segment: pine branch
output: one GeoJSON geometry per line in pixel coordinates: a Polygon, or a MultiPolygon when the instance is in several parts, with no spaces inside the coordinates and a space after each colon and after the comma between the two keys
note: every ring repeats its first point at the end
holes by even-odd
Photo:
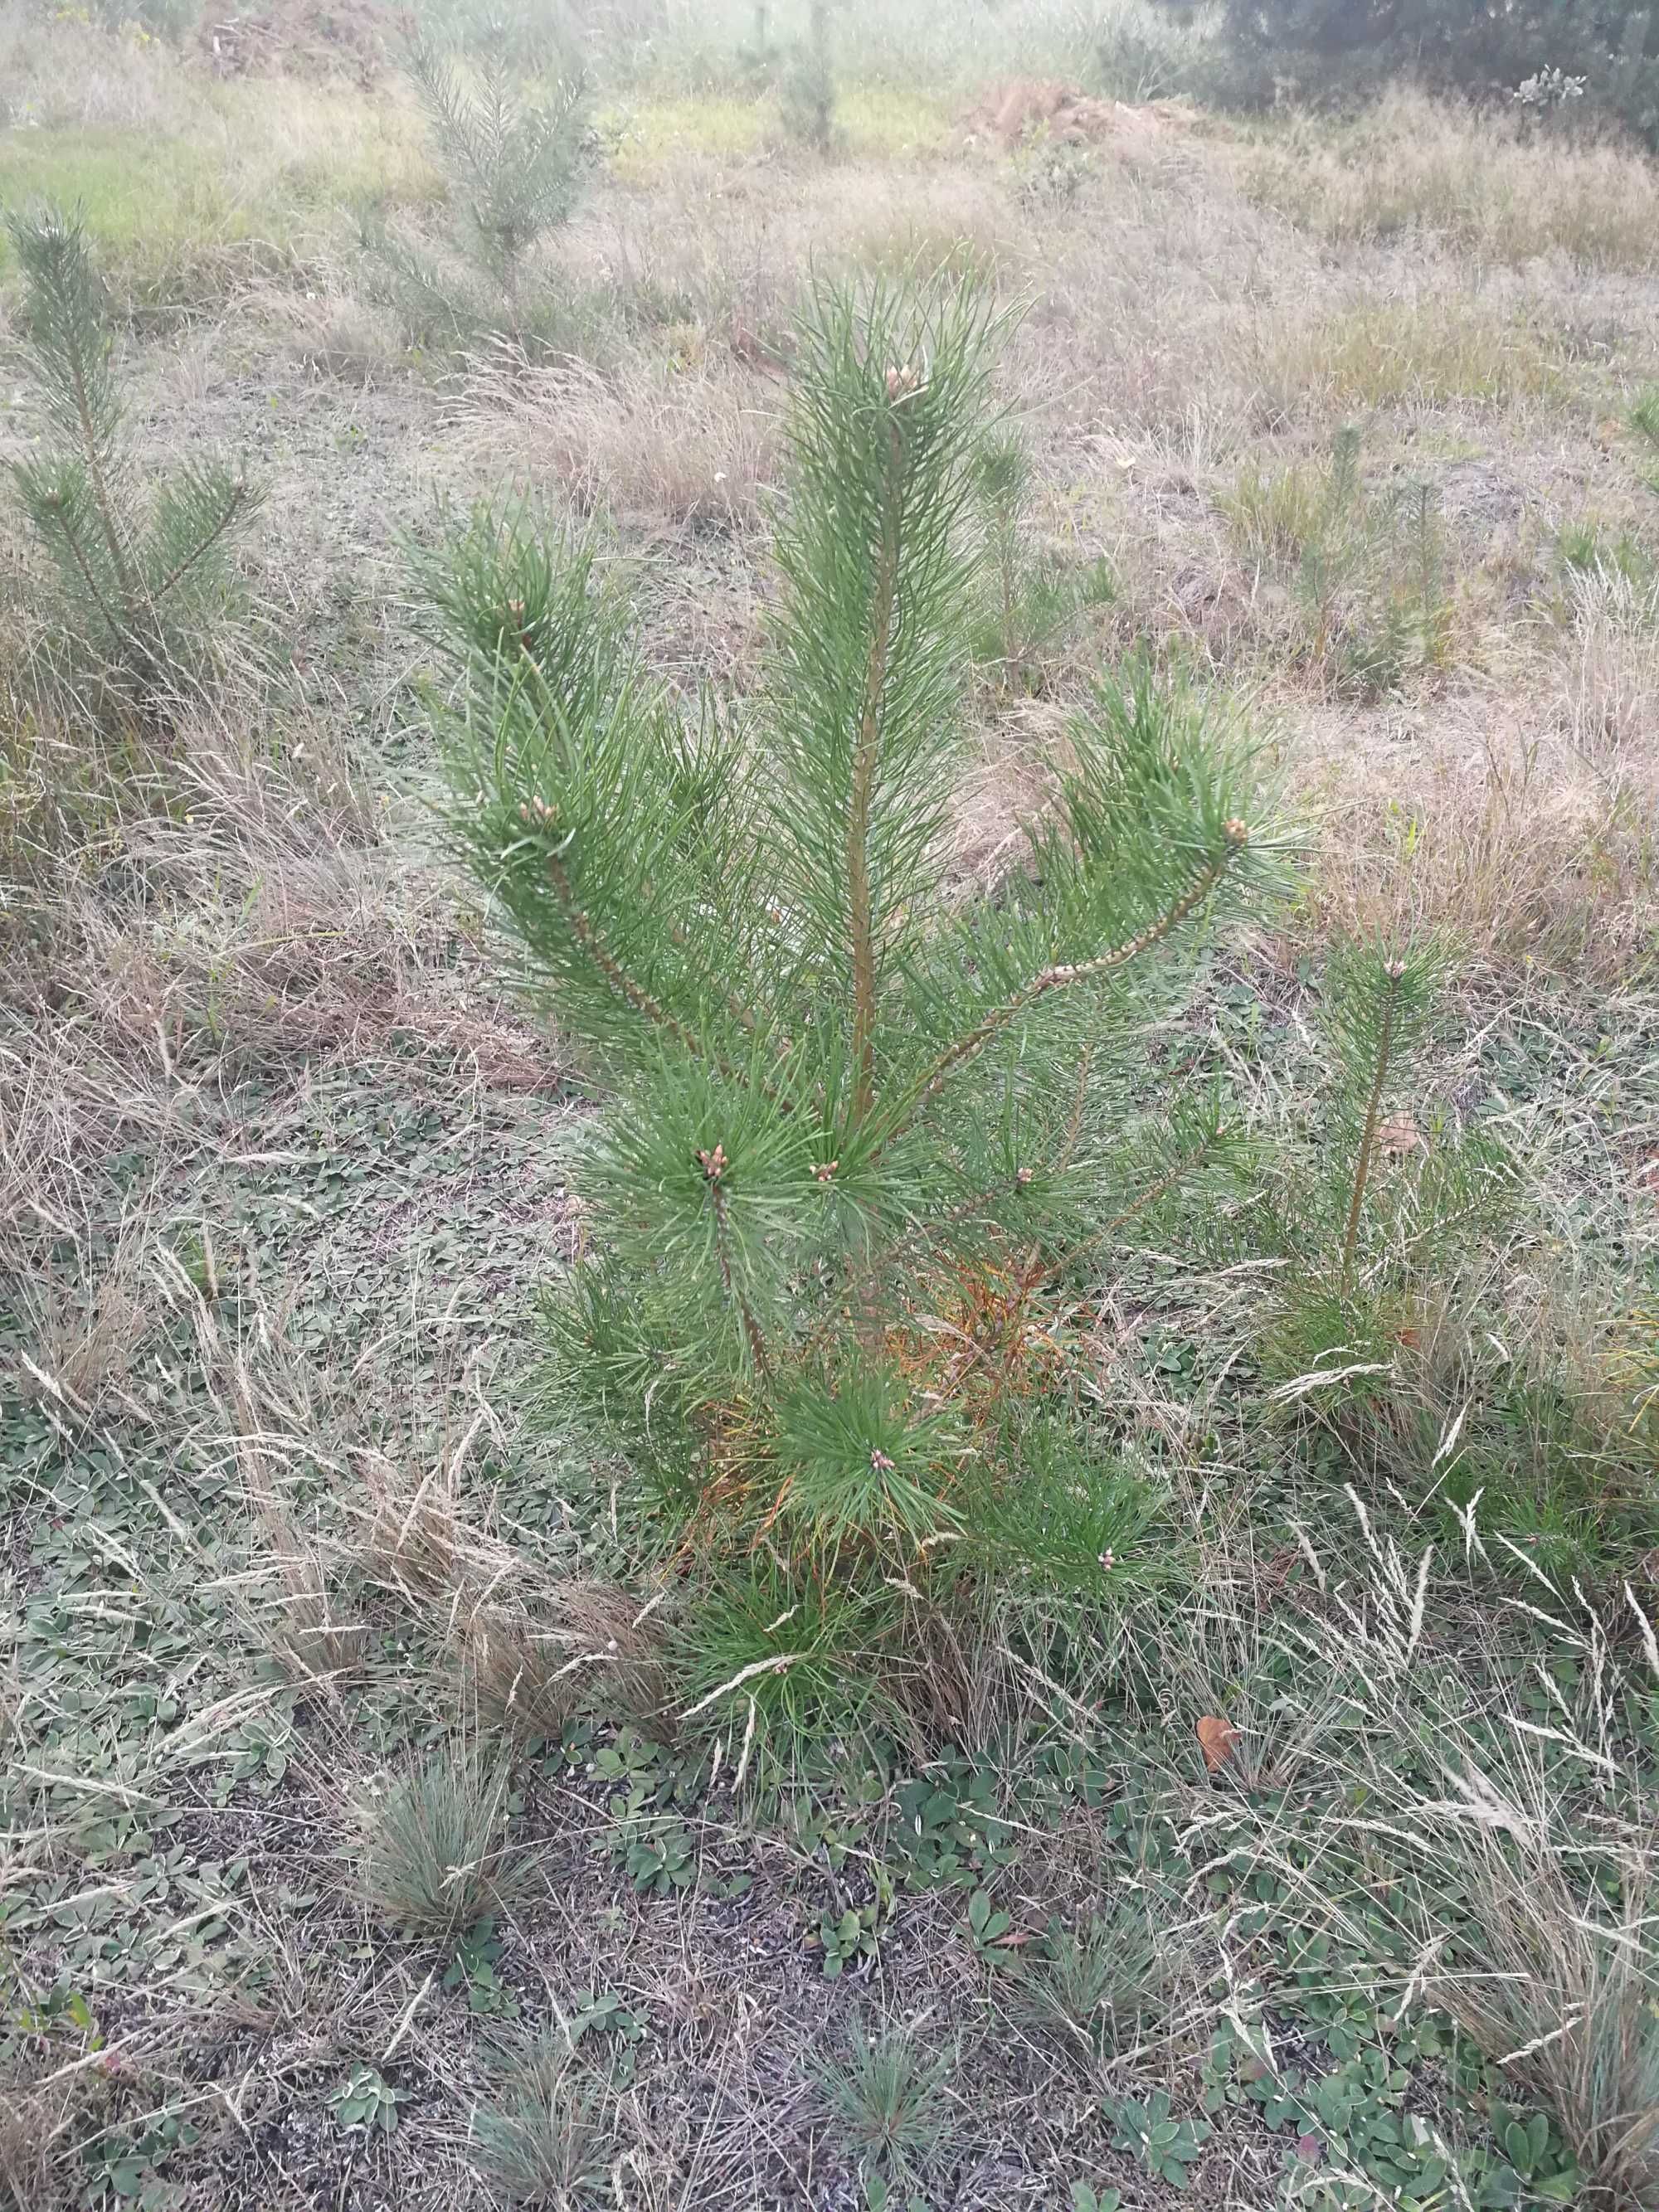
{"type": "Polygon", "coordinates": [[[107,364],[108,341],[95,278],[80,218],[47,210],[36,216],[12,216],[8,227],[27,283],[29,335],[38,366],[38,382],[44,404],[71,439],[86,471],[99,526],[121,598],[130,603],[134,591],[127,544],[112,484],[113,445],[120,415],[107,364]]]}
{"type": "Polygon", "coordinates": [[[24,465],[15,469],[15,478],[31,520],[47,541],[58,541],[68,552],[71,566],[82,582],[89,600],[112,636],[118,639],[127,635],[124,625],[95,573],[90,554],[82,542],[76,520],[76,507],[91,504],[76,498],[73,486],[74,475],[86,476],[81,463],[67,464],[51,482],[47,471],[24,465]]]}
{"type": "Polygon", "coordinates": [[[1163,941],[1210,896],[1248,841],[1248,828],[1236,818],[1224,824],[1225,847],[1221,855],[1204,866],[1188,886],[1167,908],[1135,936],[1105,952],[1082,962],[1050,964],[984,1017],[972,1030],[947,1048],[905,1097],[883,1136],[889,1142],[909,1126],[959,1066],[979,1053],[1006,1026],[1054,990],[1099,977],[1126,966],[1163,941]]]}
{"type": "Polygon", "coordinates": [[[736,1286],[730,1251],[730,1227],[724,1181],[727,1164],[722,1146],[717,1143],[711,1150],[701,1151],[697,1158],[706,1181],[714,1222],[717,1262],[725,1294],[739,1313],[750,1355],[759,1375],[769,1377],[770,1369],[763,1334],[748,1300],[736,1286]]]}
{"type": "Polygon", "coordinates": [[[807,926],[796,1005],[784,1017],[793,1029],[834,977],[853,1078],[845,1110],[854,1122],[870,1115],[880,1060],[884,986],[908,942],[919,939],[937,890],[929,857],[941,823],[948,763],[961,738],[959,705],[975,553],[960,528],[971,491],[969,465],[984,394],[988,316],[975,299],[936,300],[921,310],[879,285],[862,301],[827,289],[815,295],[806,317],[790,429],[792,496],[775,542],[783,587],[771,628],[763,724],[775,773],[770,812],[777,904],[807,926]]]}
{"type": "Polygon", "coordinates": [[[572,935],[617,996],[649,1023],[670,1034],[694,1057],[707,1060],[709,1056],[699,1038],[627,972],[610,951],[577,899],[567,870],[557,854],[546,855],[547,872],[572,935]]]}
{"type": "Polygon", "coordinates": [[[192,474],[180,490],[168,495],[156,521],[156,538],[162,544],[176,527],[193,526],[201,533],[195,541],[148,592],[152,605],[158,605],[209,556],[234,526],[259,503],[259,495],[242,478],[202,471],[192,474]]]}

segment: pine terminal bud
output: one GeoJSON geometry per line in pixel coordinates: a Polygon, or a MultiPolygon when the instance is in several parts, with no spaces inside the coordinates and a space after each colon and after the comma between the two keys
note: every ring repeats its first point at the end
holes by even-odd
{"type": "Polygon", "coordinates": [[[920,371],[914,365],[902,368],[890,364],[885,372],[886,392],[890,403],[895,404],[914,392],[919,388],[921,381],[920,371]]]}
{"type": "Polygon", "coordinates": [[[1034,1177],[1034,1171],[1030,1166],[1024,1166],[1018,1170],[1015,1179],[1017,1185],[1022,1188],[1030,1184],[1034,1177]]]}
{"type": "Polygon", "coordinates": [[[1223,833],[1228,845],[1234,849],[1241,848],[1249,843],[1249,832],[1248,824],[1242,818],[1231,817],[1223,824],[1223,833]]]}
{"type": "Polygon", "coordinates": [[[872,1449],[870,1457],[870,1464],[872,1471],[882,1473],[895,1471],[896,1464],[894,1460],[879,1449],[872,1449]]]}
{"type": "Polygon", "coordinates": [[[720,1182],[729,1164],[722,1145],[717,1142],[712,1151],[700,1149],[696,1156],[708,1182],[714,1186],[720,1182]]]}
{"type": "Polygon", "coordinates": [[[826,1183],[832,1180],[839,1165],[838,1158],[814,1165],[811,1170],[814,1179],[821,1183],[826,1183]]]}

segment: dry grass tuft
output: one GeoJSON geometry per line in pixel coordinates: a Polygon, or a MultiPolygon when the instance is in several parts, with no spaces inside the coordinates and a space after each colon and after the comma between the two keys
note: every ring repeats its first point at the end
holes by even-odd
{"type": "Polygon", "coordinates": [[[274,1588],[253,1605],[254,1616],[262,1641],[280,1666],[298,1682],[333,1697],[362,1660],[369,1632],[367,1622],[338,1620],[329,1585],[329,1552],[317,1537],[303,1534],[275,1502],[266,1501],[258,1510],[260,1529],[271,1565],[274,1588]]]}
{"type": "Polygon", "coordinates": [[[366,1570],[375,1582],[419,1611],[441,1598],[457,1603],[472,1571],[485,1562],[481,1541],[464,1527],[459,1507],[459,1468],[453,1457],[447,1456],[425,1471],[410,1468],[377,1453],[368,1453],[361,1463],[363,1499],[360,1540],[366,1570]]]}
{"type": "MultiPolygon", "coordinates": [[[[1427,756],[1389,760],[1370,724],[1371,752],[1304,772],[1322,819],[1318,865],[1309,899],[1314,928],[1356,939],[1396,938],[1414,929],[1443,931],[1474,961],[1512,974],[1523,968],[1628,981],[1632,959],[1646,955],[1659,902],[1659,860],[1652,830],[1656,778],[1652,758],[1628,761],[1616,773],[1541,738],[1504,745],[1473,732],[1462,750],[1449,742],[1427,756]]],[[[1366,739],[1351,725],[1352,742],[1366,739]]]]}
{"type": "Polygon", "coordinates": [[[431,1753],[421,1765],[396,1778],[376,1794],[365,1817],[357,1876],[362,1901],[386,1923],[441,1942],[472,1925],[501,1898],[510,1881],[504,1840],[510,1784],[506,1766],[489,1764],[475,1745],[458,1740],[431,1753]]]}
{"type": "Polygon", "coordinates": [[[1659,757],[1659,584],[1638,581],[1617,569],[1599,566],[1568,577],[1569,629],[1556,702],[1557,724],[1568,744],[1587,762],[1616,769],[1630,758],[1659,757]]]}
{"type": "Polygon", "coordinates": [[[535,369],[505,347],[471,361],[451,419],[466,458],[477,468],[512,477],[536,490],[556,489],[582,514],[599,513],[637,532],[708,530],[733,532],[755,526],[775,460],[777,398],[770,384],[731,355],[710,351],[692,365],[638,357],[608,376],[575,360],[535,369]]]}
{"type": "Polygon", "coordinates": [[[0,2078],[0,2189],[7,2193],[1,2201],[21,2212],[65,2212],[75,2201],[70,2178],[64,2172],[58,2135],[69,2100],[64,2090],[30,2089],[0,2078]]]}
{"type": "Polygon", "coordinates": [[[597,1695],[608,1708],[655,1715],[666,1703],[660,1638],[649,1612],[625,1590],[595,1581],[568,1580],[547,1583],[520,1606],[481,1606],[460,1627],[460,1643],[471,1698],[483,1718],[517,1733],[555,1739],[581,1706],[597,1695]]]}
{"type": "Polygon", "coordinates": [[[1433,233],[1484,260],[1517,264],[1556,252],[1591,268],[1647,275],[1659,264],[1659,180],[1650,164],[1624,147],[1528,132],[1523,123],[1400,88],[1389,92],[1358,124],[1337,133],[1312,121],[1300,122],[1276,143],[1250,150],[1240,170],[1250,198],[1336,245],[1376,244],[1419,230],[1433,233]]]}
{"type": "Polygon", "coordinates": [[[1470,1965],[1435,1980],[1433,1996],[1526,2100],[1551,2111],[1584,2177],[1589,2200],[1615,2208],[1651,2205],[1659,2196],[1659,1949],[1653,1942],[1651,1869],[1638,1860],[1625,1868],[1622,1902],[1609,1911],[1601,1896],[1570,1879],[1560,1853],[1540,1846],[1528,1827],[1519,1849],[1481,1819],[1471,1822],[1464,1836],[1470,1876],[1463,1889],[1472,1919],[1470,1965]]]}

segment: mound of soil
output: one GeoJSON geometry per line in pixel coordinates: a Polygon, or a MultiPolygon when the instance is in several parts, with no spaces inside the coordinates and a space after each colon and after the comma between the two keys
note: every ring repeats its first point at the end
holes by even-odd
{"type": "Polygon", "coordinates": [[[1040,136],[1064,144],[1091,145],[1113,139],[1145,142],[1190,128],[1194,112],[1179,100],[1158,100],[1137,106],[1092,98],[1075,88],[1056,81],[1017,80],[992,88],[967,120],[967,129],[975,136],[989,139],[1010,153],[1040,136]]]}
{"type": "Polygon", "coordinates": [[[289,75],[314,82],[346,79],[368,88],[375,84],[386,65],[389,52],[407,18],[400,10],[381,4],[381,0],[271,0],[264,8],[221,18],[210,14],[198,31],[198,46],[216,75],[227,77],[289,75]]]}

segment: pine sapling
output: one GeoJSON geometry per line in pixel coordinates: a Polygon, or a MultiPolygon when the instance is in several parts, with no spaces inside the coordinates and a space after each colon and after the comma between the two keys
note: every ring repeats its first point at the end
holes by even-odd
{"type": "Polygon", "coordinates": [[[583,1169],[595,1252],[547,1302],[562,1403],[618,1434],[684,1528],[744,1559],[758,1540],[819,1594],[797,1614],[781,1604],[732,1642],[729,1674],[705,1650],[703,1703],[809,1664],[788,1640],[838,1592],[867,1594],[866,1649],[891,1607],[966,1571],[1100,1577],[1143,1525],[1146,1493],[1066,1410],[1063,1341],[1075,1267],[1096,1266],[1218,1141],[1208,1109],[1162,1109],[1128,1083],[1170,954],[1205,909],[1232,907],[1273,873],[1247,751],[1202,700],[1136,671],[1101,685],[1051,764],[1052,796],[1002,896],[965,906],[945,896],[943,850],[983,547],[973,526],[974,471],[997,321],[960,289],[915,301],[879,284],[862,296],[822,289],[805,321],[789,428],[789,490],[774,535],[780,582],[759,696],[690,712],[646,672],[589,551],[544,538],[525,514],[488,514],[422,568],[422,603],[453,677],[455,708],[444,722],[453,839],[517,946],[522,975],[615,1093],[583,1169]]]}
{"type": "Polygon", "coordinates": [[[1034,476],[1027,442],[1020,431],[999,424],[984,434],[974,459],[975,492],[985,548],[984,616],[975,625],[971,647],[975,662],[995,667],[1002,688],[1018,695],[1031,688],[1036,674],[1031,662],[1087,605],[1108,603],[1115,593],[1110,569],[1103,559],[1080,568],[1035,550],[1030,540],[1034,476]]]}
{"type": "Polygon", "coordinates": [[[524,293],[531,257],[538,245],[568,220],[580,191],[586,118],[586,91],[579,76],[558,81],[549,95],[539,96],[516,62],[504,34],[495,36],[465,67],[420,35],[411,40],[407,61],[447,179],[456,222],[455,246],[471,272],[458,287],[415,246],[371,222],[367,242],[394,278],[416,324],[435,325],[456,339],[495,324],[516,342],[523,342],[529,317],[524,293]]]}
{"type": "Polygon", "coordinates": [[[47,208],[9,217],[8,228],[23,278],[23,362],[45,429],[46,449],[42,458],[13,465],[10,473],[25,514],[58,572],[70,634],[94,669],[151,711],[203,673],[203,659],[227,610],[233,584],[225,558],[229,540],[256,509],[262,496],[241,473],[213,461],[186,462],[146,495],[126,443],[105,302],[79,216],[47,208]]]}
{"type": "Polygon", "coordinates": [[[830,0],[808,0],[806,37],[787,58],[780,78],[779,92],[783,118],[789,133],[820,154],[829,153],[834,142],[835,86],[830,22],[830,0]]]}
{"type": "Polygon", "coordinates": [[[1332,645],[1342,593],[1368,562],[1371,553],[1371,536],[1365,526],[1363,486],[1359,471],[1361,434],[1353,425],[1345,425],[1337,434],[1315,525],[1303,549],[1297,589],[1313,622],[1312,653],[1316,663],[1324,664],[1332,645]]]}
{"type": "Polygon", "coordinates": [[[1631,409],[1629,418],[1631,425],[1646,449],[1638,467],[1651,489],[1659,489],[1659,385],[1650,385],[1644,387],[1631,409]]]}

